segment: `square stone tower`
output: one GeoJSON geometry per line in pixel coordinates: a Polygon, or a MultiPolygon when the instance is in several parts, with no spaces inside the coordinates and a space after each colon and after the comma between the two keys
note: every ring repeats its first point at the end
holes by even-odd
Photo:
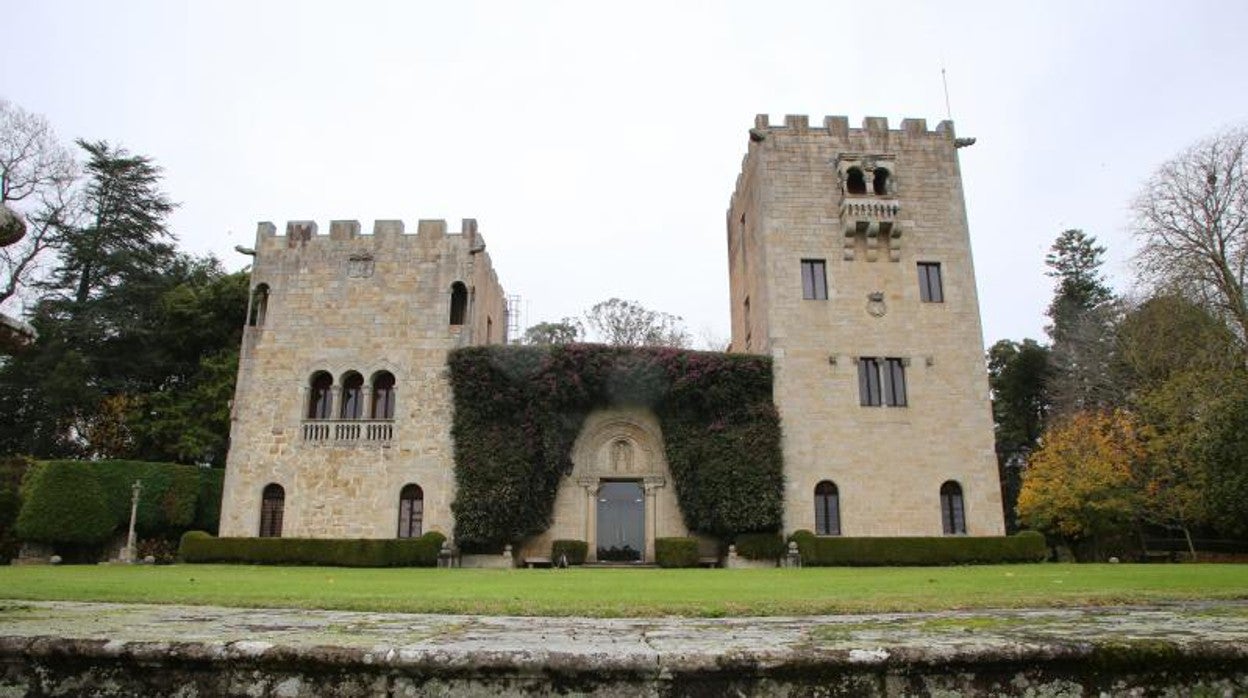
{"type": "Polygon", "coordinates": [[[222,536],[271,536],[329,538],[410,538],[433,529],[451,535],[454,486],[451,389],[445,372],[447,352],[459,346],[506,342],[506,302],[475,220],[466,219],[459,234],[448,234],[445,221],[422,220],[415,235],[406,233],[401,221],[376,221],[372,235],[362,234],[357,221],[332,221],[328,235],[319,235],[314,222],[290,222],[281,236],[271,223],[259,223],[251,281],[252,291],[237,380],[220,527],[222,536]]]}
{"type": "Polygon", "coordinates": [[[943,121],[931,132],[923,119],[903,119],[900,130],[890,130],[886,118],[866,118],[861,129],[850,129],[846,117],[826,117],[822,127],[810,127],[806,116],[788,116],[781,126],[759,115],[727,213],[733,351],[771,354],[776,364],[775,400],[781,416],[786,477],[785,530],[808,529],[822,535],[872,536],[1001,535],[1004,530],[980,318],[953,124],[943,121]]]}

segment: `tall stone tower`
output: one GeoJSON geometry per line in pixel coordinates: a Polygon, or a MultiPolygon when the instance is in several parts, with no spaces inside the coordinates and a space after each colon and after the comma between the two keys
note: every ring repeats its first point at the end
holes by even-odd
{"type": "Polygon", "coordinates": [[[371,235],[362,234],[356,221],[332,221],[328,235],[318,235],[314,222],[290,222],[280,237],[271,223],[259,224],[251,280],[252,292],[235,393],[220,529],[223,536],[279,536],[329,538],[374,538],[413,537],[433,529],[451,535],[454,486],[451,391],[445,372],[447,351],[459,346],[504,342],[507,323],[505,298],[474,220],[467,219],[458,234],[448,234],[445,221],[420,221],[416,234],[406,234],[401,221],[377,221],[371,235]]]}
{"type": "Polygon", "coordinates": [[[904,119],[899,130],[890,130],[886,118],[867,118],[861,129],[850,129],[845,117],[827,117],[821,127],[810,127],[806,116],[790,116],[774,127],[762,114],[757,118],[727,215],[732,311],[732,351],[772,354],[776,372],[775,399],[782,421],[786,477],[785,529],[809,529],[821,535],[873,536],[962,534],[999,536],[1003,531],[1003,516],[995,457],[981,327],[953,124],[943,121],[931,132],[923,119],[904,119]]]}

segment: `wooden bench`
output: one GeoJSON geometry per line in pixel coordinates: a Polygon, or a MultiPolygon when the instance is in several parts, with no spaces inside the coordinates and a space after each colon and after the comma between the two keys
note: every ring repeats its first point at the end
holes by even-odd
{"type": "Polygon", "coordinates": [[[719,558],[716,556],[701,556],[698,563],[700,567],[717,568],[719,565],[719,558]]]}
{"type": "Polygon", "coordinates": [[[523,561],[526,568],[531,569],[538,567],[551,567],[552,563],[551,559],[547,557],[526,557],[523,561]]]}

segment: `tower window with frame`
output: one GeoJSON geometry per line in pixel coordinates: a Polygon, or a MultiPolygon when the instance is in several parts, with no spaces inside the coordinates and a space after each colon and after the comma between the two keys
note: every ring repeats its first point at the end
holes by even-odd
{"type": "Polygon", "coordinates": [[[841,535],[839,508],[839,490],[833,482],[825,480],[818,483],[815,489],[815,526],[817,535],[837,536],[841,535]]]}
{"type": "Polygon", "coordinates": [[[309,387],[307,418],[313,420],[331,419],[333,378],[328,372],[318,371],[312,376],[309,387]]]}
{"type": "Polygon", "coordinates": [[[919,262],[917,266],[921,301],[927,303],[944,303],[941,264],[937,262],[919,262]]]}
{"type": "Polygon", "coordinates": [[[905,373],[905,359],[894,357],[879,358],[875,357],[859,357],[858,363],[860,398],[860,405],[874,407],[882,406],[903,407],[908,405],[905,373]]]}
{"type": "Polygon", "coordinates": [[[802,259],[801,264],[801,270],[803,294],[803,299],[812,300],[827,300],[828,296],[826,276],[826,262],[822,259],[802,259]]]}
{"type": "Polygon", "coordinates": [[[271,483],[265,487],[262,493],[261,513],[259,531],[259,537],[281,537],[284,511],[284,488],[276,483],[271,483]]]}
{"type": "Polygon", "coordinates": [[[962,489],[957,482],[950,480],[942,484],[940,491],[942,522],[943,531],[945,535],[961,535],[966,534],[966,528],[964,506],[962,489]]]}
{"type": "Polygon", "coordinates": [[[400,494],[400,503],[397,538],[416,538],[422,536],[423,518],[423,489],[417,484],[408,484],[403,487],[400,494]]]}
{"type": "Polygon", "coordinates": [[[350,371],[343,376],[342,381],[340,415],[340,419],[347,420],[361,419],[363,412],[363,376],[355,371],[350,371]]]}
{"type": "Polygon", "coordinates": [[[373,376],[372,383],[371,418],[381,420],[393,419],[395,411],[395,378],[393,374],[387,371],[380,371],[373,376]]]}

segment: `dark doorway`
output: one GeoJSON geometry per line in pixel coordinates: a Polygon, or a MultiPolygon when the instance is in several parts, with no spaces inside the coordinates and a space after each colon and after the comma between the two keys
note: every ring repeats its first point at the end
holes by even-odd
{"type": "Polygon", "coordinates": [[[641,483],[634,481],[616,482],[602,482],[599,492],[597,511],[597,557],[599,562],[640,562],[644,556],[645,534],[645,495],[641,483]]]}

